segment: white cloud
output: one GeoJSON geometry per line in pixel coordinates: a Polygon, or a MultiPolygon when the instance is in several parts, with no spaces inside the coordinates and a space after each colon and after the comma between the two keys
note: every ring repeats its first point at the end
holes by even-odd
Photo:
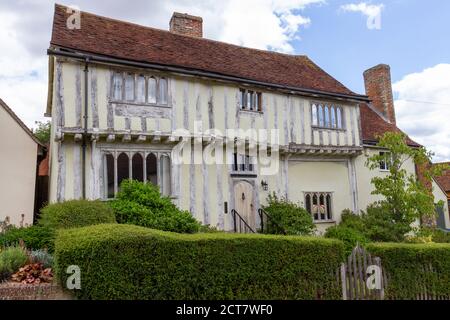
{"type": "Polygon", "coordinates": [[[395,102],[397,119],[398,126],[418,142],[426,146],[427,148],[436,153],[434,161],[450,161],[450,126],[448,122],[450,118],[450,64],[440,64],[424,70],[420,72],[407,75],[401,80],[393,84],[393,90],[398,96],[395,102]]]}
{"type": "MultiPolygon", "coordinates": [[[[121,0],[100,1],[76,0],[76,4],[81,10],[163,29],[168,29],[169,20],[173,11],[185,12],[203,17],[205,37],[217,40],[260,49],[267,49],[283,52],[293,53],[292,41],[298,39],[301,28],[308,26],[312,21],[301,12],[308,6],[314,4],[323,4],[326,0],[225,0],[221,1],[211,0],[200,0],[196,1],[186,0],[161,1],[134,0],[132,6],[121,0]]],[[[35,120],[41,120],[46,107],[47,65],[46,49],[49,45],[54,6],[53,1],[41,0],[23,0],[21,1],[0,1],[0,72],[0,95],[27,125],[32,127],[35,120]]],[[[61,0],[57,2],[67,5],[75,4],[73,0],[61,0]]]]}
{"type": "Polygon", "coordinates": [[[29,127],[33,126],[36,120],[44,120],[43,116],[47,90],[46,81],[47,58],[45,55],[37,56],[24,45],[20,38],[19,33],[15,27],[19,22],[19,17],[10,13],[0,12],[0,37],[1,41],[0,70],[0,96],[29,127]]]}
{"type": "Polygon", "coordinates": [[[367,29],[381,29],[381,12],[384,7],[384,4],[370,4],[363,2],[356,4],[346,4],[341,6],[341,10],[345,12],[359,12],[363,14],[363,15],[367,17],[367,29]]]}

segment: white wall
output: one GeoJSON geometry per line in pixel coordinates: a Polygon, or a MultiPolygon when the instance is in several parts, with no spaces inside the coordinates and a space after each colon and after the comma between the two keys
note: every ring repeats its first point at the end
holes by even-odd
{"type": "Polygon", "coordinates": [[[31,225],[33,221],[33,215],[35,192],[36,169],[37,157],[37,144],[10,115],[4,108],[0,106],[0,212],[0,220],[4,220],[6,216],[10,217],[11,223],[17,225],[22,221],[22,215],[24,215],[23,222],[25,224],[31,225]]]}
{"type": "MultiPolygon", "coordinates": [[[[373,203],[382,199],[380,196],[371,194],[374,189],[374,187],[370,180],[377,176],[381,177],[386,176],[390,173],[377,168],[373,170],[369,170],[366,166],[367,158],[376,154],[383,150],[378,149],[374,148],[365,148],[364,153],[356,158],[355,162],[356,176],[357,180],[358,200],[358,210],[365,210],[367,206],[373,203]]],[[[409,174],[415,174],[415,166],[413,160],[409,160],[405,162],[404,167],[409,174]]]]}
{"type": "Polygon", "coordinates": [[[433,193],[435,203],[437,203],[441,200],[444,204],[444,209],[443,207],[444,212],[445,222],[445,227],[446,229],[450,229],[450,220],[449,213],[448,200],[446,194],[437,184],[433,179],[432,183],[433,193]]]}

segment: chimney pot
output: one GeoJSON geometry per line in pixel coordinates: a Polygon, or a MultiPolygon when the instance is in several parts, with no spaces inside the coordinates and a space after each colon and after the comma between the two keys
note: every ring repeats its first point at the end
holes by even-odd
{"type": "Polygon", "coordinates": [[[390,123],[396,124],[395,110],[394,106],[391,79],[390,66],[385,64],[381,64],[369,69],[364,72],[364,76],[366,95],[372,100],[372,104],[374,108],[378,110],[390,123]]]}
{"type": "Polygon", "coordinates": [[[185,14],[174,12],[169,23],[170,27],[170,32],[178,34],[183,35],[202,38],[203,34],[202,27],[203,21],[201,17],[195,16],[190,15],[185,13],[185,14]]]}

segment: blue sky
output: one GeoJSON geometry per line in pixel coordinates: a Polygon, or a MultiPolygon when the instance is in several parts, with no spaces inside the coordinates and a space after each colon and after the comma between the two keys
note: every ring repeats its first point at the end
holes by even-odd
{"type": "MultiPolygon", "coordinates": [[[[398,126],[414,139],[436,153],[434,161],[450,161],[450,74],[450,1],[445,0],[221,0],[108,0],[57,0],[61,4],[78,6],[81,10],[157,28],[167,29],[172,12],[177,11],[203,16],[204,37],[260,49],[268,49],[293,54],[306,54],[322,68],[355,92],[364,93],[363,71],[380,63],[390,64],[391,68],[398,126]],[[378,29],[368,29],[367,18],[375,13],[380,12],[381,22],[378,29]]],[[[33,127],[36,120],[43,120],[47,96],[48,59],[45,52],[49,45],[54,4],[54,0],[0,0],[0,96],[19,116],[28,126],[33,127]]]]}
{"type": "Polygon", "coordinates": [[[379,63],[385,63],[391,65],[392,81],[396,82],[402,79],[405,75],[423,70],[441,63],[450,63],[450,1],[442,0],[388,0],[377,2],[371,1],[370,3],[383,3],[384,7],[381,14],[381,30],[369,30],[366,26],[366,18],[362,14],[340,11],[340,6],[353,1],[347,1],[336,0],[328,1],[330,5],[313,5],[302,12],[312,20],[309,27],[300,31],[302,40],[293,42],[297,53],[306,54],[322,67],[351,89],[360,93],[364,93],[364,87],[362,75],[363,71],[379,63]]]}

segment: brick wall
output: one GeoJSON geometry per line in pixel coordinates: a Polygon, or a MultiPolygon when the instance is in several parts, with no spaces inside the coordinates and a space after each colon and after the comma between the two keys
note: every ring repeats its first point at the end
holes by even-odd
{"type": "Polygon", "coordinates": [[[170,31],[174,33],[184,35],[202,38],[203,34],[202,29],[202,24],[203,22],[201,17],[193,16],[187,14],[183,14],[174,12],[172,17],[170,21],[170,31]]]}

